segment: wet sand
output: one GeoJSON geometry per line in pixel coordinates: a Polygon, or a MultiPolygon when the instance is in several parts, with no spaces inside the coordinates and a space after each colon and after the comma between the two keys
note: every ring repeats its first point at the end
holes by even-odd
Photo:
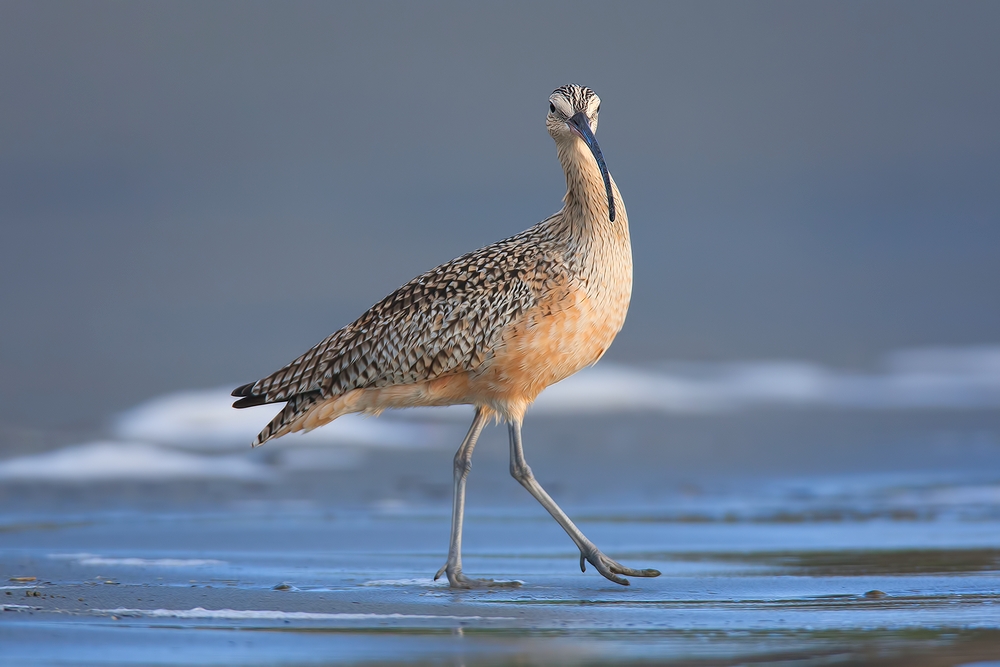
{"type": "Polygon", "coordinates": [[[464,559],[468,575],[522,581],[520,587],[455,592],[430,578],[444,561],[449,527],[448,498],[435,483],[424,487],[418,459],[448,459],[446,453],[409,458],[386,451],[367,462],[386,472],[381,483],[355,471],[302,475],[273,484],[201,483],[6,486],[0,528],[0,644],[8,664],[485,664],[733,664],[737,663],[943,665],[1000,661],[1000,482],[982,474],[789,478],[761,483],[736,482],[663,484],[658,496],[626,492],[627,480],[610,480],[602,491],[564,488],[565,508],[599,547],[628,565],[659,568],[664,575],[619,587],[591,571],[580,573],[572,544],[542,509],[515,494],[518,486],[494,472],[480,472],[482,484],[471,486],[464,559]],[[383,495],[380,501],[345,502],[364,488],[383,495]]]}
{"type": "Polygon", "coordinates": [[[436,423],[420,448],[279,443],[259,449],[163,449],[170,457],[140,459],[147,468],[188,456],[199,478],[100,476],[113,459],[97,458],[75,478],[0,478],[0,645],[4,664],[175,665],[247,664],[288,665],[395,664],[500,665],[671,664],[675,665],[794,664],[955,665],[1000,662],[1000,449],[993,438],[1000,415],[988,413],[757,413],[713,419],[611,418],[533,419],[526,429],[527,457],[540,481],[599,548],[629,566],[658,568],[664,575],[620,587],[580,568],[572,543],[537,503],[509,477],[503,429],[490,428],[479,445],[470,479],[464,557],[467,575],[521,581],[521,587],[456,592],[430,579],[447,557],[453,446],[466,426],[458,420],[436,423]],[[237,464],[254,475],[229,477],[237,464]]]}

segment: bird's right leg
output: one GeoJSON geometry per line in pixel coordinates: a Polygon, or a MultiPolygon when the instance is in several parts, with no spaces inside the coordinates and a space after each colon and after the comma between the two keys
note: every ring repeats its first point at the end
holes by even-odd
{"type": "Polygon", "coordinates": [[[473,451],[479,436],[492,415],[488,408],[477,407],[474,419],[468,433],[454,458],[454,473],[453,506],[448,559],[445,565],[435,574],[434,581],[446,572],[452,588],[469,588],[491,586],[518,586],[520,582],[497,582],[492,580],[472,579],[465,576],[462,571],[461,549],[464,514],[466,481],[470,471],[473,451]]]}
{"type": "Polygon", "coordinates": [[[635,569],[624,566],[603,554],[578,528],[541,486],[536,480],[524,457],[521,436],[521,422],[513,419],[509,424],[510,448],[510,471],[512,476],[534,496],[562,527],[580,550],[580,570],[586,572],[585,563],[589,562],[606,578],[616,583],[627,586],[630,582],[620,575],[640,577],[658,577],[661,573],[656,569],[635,569]]]}

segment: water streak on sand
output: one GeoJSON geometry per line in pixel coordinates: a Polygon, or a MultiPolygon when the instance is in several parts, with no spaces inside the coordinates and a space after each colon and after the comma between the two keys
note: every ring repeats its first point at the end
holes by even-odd
{"type": "Polygon", "coordinates": [[[469,621],[514,620],[512,617],[417,614],[340,613],[291,612],[272,610],[245,610],[223,609],[211,610],[198,607],[186,610],[117,608],[113,609],[93,609],[92,613],[104,615],[193,619],[265,620],[376,620],[380,619],[403,620],[446,620],[469,621]]]}
{"type": "Polygon", "coordinates": [[[428,577],[428,578],[393,579],[379,580],[373,580],[362,583],[363,586],[417,586],[440,587],[446,587],[449,583],[445,580],[440,579],[436,581],[428,577]]]}
{"type": "Polygon", "coordinates": [[[191,567],[213,565],[225,565],[225,561],[210,559],[172,559],[168,558],[162,559],[122,558],[105,558],[97,557],[95,558],[90,558],[79,561],[80,565],[111,565],[134,566],[141,567],[145,566],[160,567],[191,567]]]}

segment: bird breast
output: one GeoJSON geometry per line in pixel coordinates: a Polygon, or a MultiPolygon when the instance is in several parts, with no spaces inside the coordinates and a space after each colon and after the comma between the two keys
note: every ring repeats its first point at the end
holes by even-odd
{"type": "Polygon", "coordinates": [[[560,285],[549,284],[531,309],[504,331],[492,357],[474,383],[475,387],[493,398],[488,404],[506,418],[520,419],[528,405],[547,387],[598,361],[610,345],[624,322],[630,299],[632,283],[632,262],[626,222],[623,214],[620,224],[611,229],[598,230],[581,241],[576,248],[571,248],[567,261],[570,268],[560,285]]]}

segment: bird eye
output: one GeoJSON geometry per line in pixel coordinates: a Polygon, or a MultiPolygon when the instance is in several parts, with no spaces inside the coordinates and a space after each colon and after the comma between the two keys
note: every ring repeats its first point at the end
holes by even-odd
{"type": "Polygon", "coordinates": [[[551,113],[555,113],[555,108],[554,104],[550,102],[549,108],[550,112],[551,113]]]}
{"type": "Polygon", "coordinates": [[[599,114],[601,107],[601,105],[599,104],[595,111],[595,114],[599,114]]]}

